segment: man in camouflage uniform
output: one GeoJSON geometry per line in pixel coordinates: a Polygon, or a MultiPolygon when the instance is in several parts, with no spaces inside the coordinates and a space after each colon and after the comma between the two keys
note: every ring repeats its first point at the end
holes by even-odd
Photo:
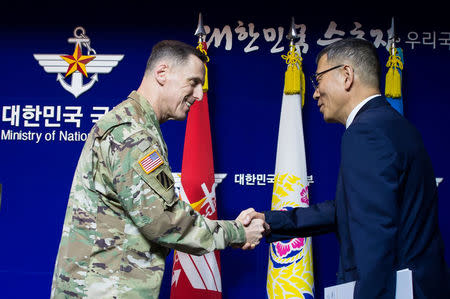
{"type": "Polygon", "coordinates": [[[173,41],[164,41],[156,44],[149,59],[144,77],[138,90],[131,93],[128,98],[99,120],[92,129],[82,151],[74,177],[69,199],[53,280],[51,298],[158,298],[165,265],[165,259],[171,248],[192,254],[202,254],[229,246],[253,247],[259,243],[263,231],[262,220],[243,228],[239,217],[234,221],[209,220],[193,210],[189,205],[178,199],[174,191],[171,169],[168,163],[167,148],[162,136],[159,124],[170,119],[182,120],[186,118],[190,106],[197,100],[201,100],[204,75],[204,55],[185,43],[173,41]]]}

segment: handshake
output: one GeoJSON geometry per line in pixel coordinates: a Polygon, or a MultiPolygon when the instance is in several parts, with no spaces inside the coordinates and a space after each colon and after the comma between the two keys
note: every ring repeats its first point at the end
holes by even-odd
{"type": "Polygon", "coordinates": [[[260,213],[256,212],[253,208],[248,208],[240,213],[236,220],[241,223],[244,227],[246,238],[246,243],[240,248],[244,250],[254,249],[260,242],[263,236],[267,235],[270,231],[270,227],[265,221],[265,217],[264,213],[260,213]]]}

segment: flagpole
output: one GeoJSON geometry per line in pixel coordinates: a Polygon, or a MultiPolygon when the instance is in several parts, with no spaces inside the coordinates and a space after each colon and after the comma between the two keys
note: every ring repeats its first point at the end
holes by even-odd
{"type": "MultiPolygon", "coordinates": [[[[272,210],[288,210],[299,207],[305,207],[309,206],[308,186],[302,117],[302,105],[304,97],[304,75],[302,69],[302,59],[295,46],[295,40],[298,36],[295,30],[295,21],[292,17],[291,28],[287,37],[290,42],[288,54],[282,56],[288,65],[285,74],[285,82],[282,101],[275,168],[275,175],[272,200],[272,210]]],[[[280,241],[271,243],[269,249],[269,260],[267,280],[267,298],[303,298],[310,299],[314,298],[314,285],[311,238],[295,238],[290,240],[280,241]]]]}
{"type": "Polygon", "coordinates": [[[394,108],[401,114],[403,115],[403,102],[401,89],[402,83],[403,57],[403,52],[401,48],[397,48],[396,41],[396,35],[394,23],[394,17],[392,17],[391,22],[391,27],[389,31],[389,41],[388,46],[389,58],[386,65],[389,68],[386,75],[385,86],[385,95],[387,100],[391,105],[394,108]]]}
{"type": "MultiPolygon", "coordinates": [[[[205,83],[203,87],[203,100],[192,104],[187,118],[181,175],[180,198],[191,205],[193,209],[205,217],[213,220],[217,220],[217,211],[215,189],[218,183],[215,179],[208,102],[207,92],[208,88],[206,66],[205,62],[205,83]]],[[[218,251],[211,252],[201,256],[195,256],[178,251],[175,251],[172,275],[171,299],[222,299],[222,289],[220,267],[220,256],[218,251]]],[[[207,47],[205,41],[206,34],[204,28],[202,15],[199,14],[198,26],[195,34],[198,38],[198,44],[197,49],[207,56],[207,47]]]]}

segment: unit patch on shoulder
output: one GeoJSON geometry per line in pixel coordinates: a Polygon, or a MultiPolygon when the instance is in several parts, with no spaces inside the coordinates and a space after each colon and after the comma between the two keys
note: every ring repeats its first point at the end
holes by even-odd
{"type": "Polygon", "coordinates": [[[161,171],[156,177],[158,182],[159,182],[166,191],[171,188],[174,184],[174,181],[163,171],[161,171]]]}
{"type": "Polygon", "coordinates": [[[147,175],[153,171],[159,167],[160,165],[164,164],[164,163],[156,149],[141,159],[139,162],[140,165],[147,175]]]}

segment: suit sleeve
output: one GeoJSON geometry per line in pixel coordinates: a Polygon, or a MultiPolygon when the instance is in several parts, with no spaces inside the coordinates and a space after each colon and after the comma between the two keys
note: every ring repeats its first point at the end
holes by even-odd
{"type": "Polygon", "coordinates": [[[286,211],[265,211],[265,221],[270,225],[271,233],[266,238],[266,242],[271,242],[298,237],[306,237],[335,231],[335,222],[336,218],[335,205],[335,201],[325,201],[306,208],[296,208],[286,211]]]}
{"type": "Polygon", "coordinates": [[[349,230],[359,277],[355,287],[354,299],[384,298],[395,298],[395,252],[397,228],[398,202],[399,175],[400,169],[400,158],[391,142],[384,133],[377,129],[369,126],[359,124],[348,129],[345,133],[342,140],[342,162],[343,188],[344,196],[347,201],[349,230]]]}

